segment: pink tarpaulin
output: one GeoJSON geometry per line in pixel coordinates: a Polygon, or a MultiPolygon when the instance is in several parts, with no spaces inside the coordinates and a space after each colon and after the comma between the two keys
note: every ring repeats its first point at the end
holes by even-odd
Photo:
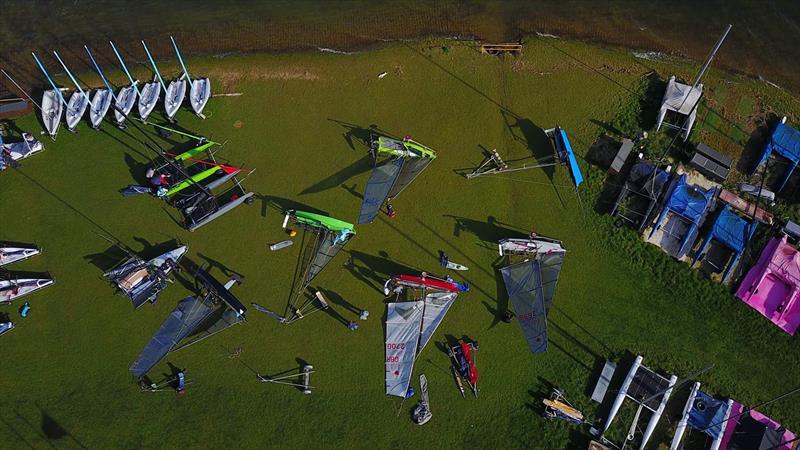
{"type": "MultiPolygon", "coordinates": [[[[740,421],[748,415],[756,421],[761,423],[773,430],[777,430],[781,427],[780,423],[755,410],[751,410],[743,415],[742,412],[744,408],[742,404],[734,401],[730,413],[730,420],[726,427],[720,447],[721,450],[727,450],[733,439],[740,421]]],[[[795,433],[786,429],[781,438],[780,443],[786,443],[775,448],[778,450],[791,450],[796,443],[791,441],[797,437],[795,433]]]]}
{"type": "Polygon", "coordinates": [[[766,317],[776,325],[793,336],[800,325],[800,251],[787,242],[787,235],[782,238],[773,237],[763,251],[756,265],[750,269],[736,292],[736,296],[766,317]]]}

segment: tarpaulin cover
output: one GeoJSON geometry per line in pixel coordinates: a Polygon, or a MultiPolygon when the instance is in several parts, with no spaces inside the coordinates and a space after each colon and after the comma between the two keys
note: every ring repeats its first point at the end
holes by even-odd
{"type": "Polygon", "coordinates": [[[796,164],[800,161],[800,131],[797,130],[783,123],[778,123],[765,147],[760,161],[756,169],[767,160],[773,151],[796,164]]]}
{"type": "Polygon", "coordinates": [[[366,186],[358,223],[363,224],[371,223],[377,215],[379,210],[399,176],[405,160],[404,158],[400,157],[389,160],[383,164],[375,167],[372,172],[366,186]]]}
{"type": "Polygon", "coordinates": [[[693,428],[703,432],[715,439],[722,435],[725,417],[728,407],[727,403],[716,399],[701,391],[698,391],[688,417],[688,424],[693,428]]]}
{"type": "Polygon", "coordinates": [[[679,214],[683,217],[694,223],[699,223],[703,217],[712,200],[715,190],[713,189],[706,190],[698,186],[689,184],[684,173],[679,179],[666,206],[673,212],[679,214]]]}
{"type": "Polygon", "coordinates": [[[532,353],[539,353],[547,351],[547,332],[546,311],[542,281],[542,276],[539,259],[532,259],[513,265],[507,266],[501,269],[508,295],[514,307],[516,315],[524,336],[532,353]]]}
{"type": "Polygon", "coordinates": [[[640,162],[633,166],[626,182],[627,188],[646,195],[651,198],[657,196],[661,191],[669,179],[669,175],[664,170],[656,168],[652,163],[640,162]],[[655,177],[652,176],[654,171],[656,171],[655,177]]]}
{"type": "Polygon", "coordinates": [[[755,226],[732,211],[727,204],[714,223],[711,233],[711,236],[738,254],[744,251],[746,245],[755,228],[755,226]]]}

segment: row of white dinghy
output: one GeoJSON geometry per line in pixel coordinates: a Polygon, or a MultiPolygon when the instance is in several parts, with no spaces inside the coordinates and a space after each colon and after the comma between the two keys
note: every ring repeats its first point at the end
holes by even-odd
{"type": "Polygon", "coordinates": [[[32,54],[38,66],[48,80],[53,89],[44,91],[40,107],[42,119],[48,134],[55,139],[63,116],[68,129],[73,133],[88,110],[91,127],[98,129],[109,111],[113,109],[115,122],[119,126],[123,126],[138,100],[138,115],[144,122],[155,109],[163,89],[166,118],[172,121],[186,98],[188,86],[190,107],[197,115],[204,119],[202,112],[211,96],[211,84],[208,78],[192,78],[186,68],[174,38],[170,37],[174,49],[182,68],[182,74],[174,80],[164,80],[145,42],[141,41],[155,74],[153,80],[139,85],[139,81],[133,78],[119,52],[113,42],[109,42],[130,84],[120,87],[116,93],[106,78],[88,47],[84,47],[105,87],[95,89],[92,97],[90,88],[83,88],[67,67],[56,51],[52,52],[72,82],[75,88],[67,101],[64,93],[67,89],[58,87],[49,74],[36,54],[32,54]]]}

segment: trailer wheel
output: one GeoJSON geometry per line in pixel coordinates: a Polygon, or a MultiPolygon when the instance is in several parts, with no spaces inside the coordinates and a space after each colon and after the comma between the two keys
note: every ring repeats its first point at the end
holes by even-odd
{"type": "Polygon", "coordinates": [[[251,196],[247,198],[244,203],[248,205],[252,205],[254,203],[255,199],[251,196]]]}
{"type": "Polygon", "coordinates": [[[614,222],[614,226],[618,228],[620,228],[624,225],[624,221],[620,218],[617,218],[614,222]]]}

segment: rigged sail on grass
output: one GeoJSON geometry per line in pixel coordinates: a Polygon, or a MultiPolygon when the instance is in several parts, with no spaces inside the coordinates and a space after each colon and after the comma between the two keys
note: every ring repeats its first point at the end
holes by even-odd
{"type": "Polygon", "coordinates": [[[546,351],[548,346],[547,323],[547,316],[551,307],[564,258],[565,250],[549,250],[545,252],[533,251],[529,258],[521,262],[503,267],[501,271],[506,289],[524,336],[532,353],[541,353],[546,351]]]}
{"type": "Polygon", "coordinates": [[[388,199],[394,198],[402,192],[436,157],[436,153],[423,145],[409,139],[398,140],[383,136],[372,136],[372,150],[375,157],[386,156],[390,158],[375,166],[366,187],[359,218],[359,224],[371,223],[375,218],[384,202],[388,199]]]}
{"type": "Polygon", "coordinates": [[[307,296],[305,291],[313,280],[349,241],[351,237],[355,235],[354,226],[347,222],[320,214],[292,210],[287,212],[284,224],[284,229],[291,218],[298,227],[304,230],[301,246],[301,254],[297,269],[297,276],[285,315],[287,324],[321,308],[313,305],[314,297],[307,296]]]}
{"type": "Polygon", "coordinates": [[[203,285],[204,295],[186,298],[179,302],[130,367],[131,373],[138,378],[142,378],[169,353],[191,345],[245,320],[244,315],[246,309],[238,299],[227,290],[237,281],[234,279],[223,285],[201,268],[196,275],[197,281],[203,285]]]}
{"type": "Polygon", "coordinates": [[[450,307],[458,296],[457,292],[437,291],[427,293],[422,300],[389,303],[386,322],[386,373],[385,378],[387,395],[405,397],[412,377],[414,363],[417,356],[431,339],[450,307]]]}

